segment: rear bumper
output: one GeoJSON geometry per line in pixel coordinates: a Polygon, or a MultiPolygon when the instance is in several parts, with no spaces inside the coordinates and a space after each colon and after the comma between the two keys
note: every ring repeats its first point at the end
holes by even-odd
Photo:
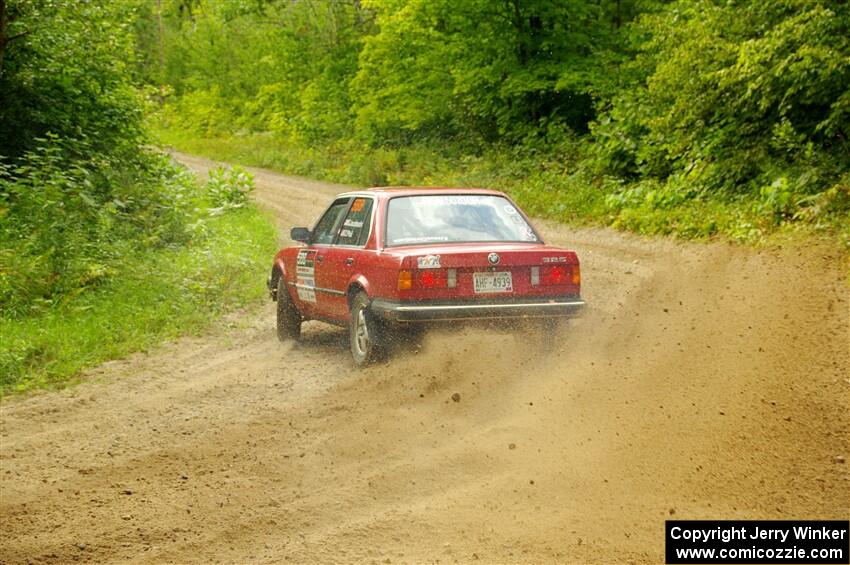
{"type": "Polygon", "coordinates": [[[386,320],[397,322],[419,322],[513,318],[526,318],[557,317],[564,318],[575,317],[586,304],[580,297],[561,297],[557,298],[477,302],[397,302],[380,299],[372,300],[371,310],[386,320]]]}

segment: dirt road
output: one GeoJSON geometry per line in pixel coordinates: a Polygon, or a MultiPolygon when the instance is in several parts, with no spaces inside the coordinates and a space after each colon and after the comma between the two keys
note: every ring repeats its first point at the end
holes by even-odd
{"type": "MultiPolygon", "coordinates": [[[[564,333],[557,351],[545,357],[522,336],[467,330],[429,335],[422,346],[362,372],[351,368],[344,331],[317,323],[306,324],[303,343],[296,348],[276,342],[271,305],[228,319],[208,337],[181,340],[152,352],[103,365],[72,389],[7,399],[0,407],[0,562],[358,562],[661,563],[664,519],[848,519],[850,489],[850,373],[846,263],[825,247],[753,249],[639,238],[601,229],[580,230],[539,222],[546,239],[575,248],[583,259],[584,293],[591,306],[585,317],[564,333]]],[[[274,212],[282,228],[311,222],[337,187],[257,170],[258,200],[274,212]]],[[[203,172],[211,162],[183,155],[188,166],[203,172]]]]}

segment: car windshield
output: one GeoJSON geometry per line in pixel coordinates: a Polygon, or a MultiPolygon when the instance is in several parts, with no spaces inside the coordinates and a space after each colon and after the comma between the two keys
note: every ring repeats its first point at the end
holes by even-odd
{"type": "Polygon", "coordinates": [[[413,245],[427,243],[472,242],[491,241],[511,241],[534,242],[539,241],[535,232],[509,200],[499,195],[475,194],[471,195],[422,195],[391,198],[388,205],[386,231],[386,246],[413,245]]]}

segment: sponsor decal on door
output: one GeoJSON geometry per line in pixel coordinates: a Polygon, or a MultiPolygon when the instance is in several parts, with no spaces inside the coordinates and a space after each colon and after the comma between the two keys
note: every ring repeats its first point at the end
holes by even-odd
{"type": "Polygon", "coordinates": [[[316,250],[305,250],[298,252],[296,264],[296,289],[298,297],[301,301],[316,303],[315,284],[315,260],[316,250]]]}

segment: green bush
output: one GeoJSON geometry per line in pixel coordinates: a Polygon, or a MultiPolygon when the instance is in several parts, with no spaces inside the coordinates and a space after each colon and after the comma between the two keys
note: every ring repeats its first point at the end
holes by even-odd
{"type": "Polygon", "coordinates": [[[213,207],[219,211],[231,208],[239,208],[247,204],[250,193],[255,190],[254,177],[247,171],[238,165],[230,167],[219,167],[209,171],[206,186],[207,195],[213,207]]]}
{"type": "Polygon", "coordinates": [[[245,306],[265,297],[264,278],[276,244],[276,231],[271,221],[252,206],[245,207],[212,217],[204,213],[195,220],[200,223],[189,245],[155,250],[129,250],[112,275],[86,292],[66,297],[58,303],[23,317],[14,318],[0,317],[0,395],[45,386],[60,386],[74,379],[81,370],[101,362],[151,347],[164,340],[203,331],[217,315],[232,308],[245,306]]]}
{"type": "Polygon", "coordinates": [[[14,163],[0,166],[0,207],[4,220],[0,229],[0,306],[5,316],[22,316],[99,284],[110,277],[124,256],[137,249],[149,249],[183,245],[190,239],[189,220],[197,203],[197,190],[188,176],[180,173],[161,155],[142,152],[122,158],[97,153],[88,158],[76,157],[87,149],[80,142],[50,138],[14,163]]]}

